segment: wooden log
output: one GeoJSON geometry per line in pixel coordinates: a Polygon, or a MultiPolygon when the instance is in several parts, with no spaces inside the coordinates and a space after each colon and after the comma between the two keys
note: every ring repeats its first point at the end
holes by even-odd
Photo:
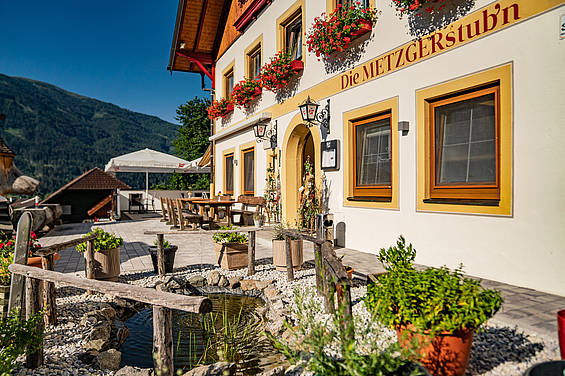
{"type": "Polygon", "coordinates": [[[162,278],[165,274],[165,268],[164,241],[164,235],[162,234],[158,234],[157,237],[157,263],[158,275],[162,278]]]}
{"type": "MultiPolygon", "coordinates": [[[[41,281],[39,279],[27,277],[26,282],[26,319],[29,319],[41,311],[42,307],[41,305],[40,286],[41,281]]],[[[29,351],[26,352],[26,367],[32,369],[39,367],[43,364],[43,346],[40,346],[36,351],[32,353],[29,351]]],[[[43,325],[43,321],[39,320],[37,325],[37,330],[42,330],[43,325]]]]}
{"type": "MultiPolygon", "coordinates": [[[[92,240],[87,241],[87,245],[85,257],[85,266],[86,278],[91,280],[95,279],[95,269],[94,250],[95,246],[93,238],[92,240]]],[[[87,294],[93,294],[93,292],[89,290],[87,290],[87,294]]]]}
{"type": "Polygon", "coordinates": [[[153,326],[154,330],[153,337],[153,353],[155,357],[154,362],[155,374],[163,376],[174,376],[173,349],[172,312],[169,308],[158,306],[153,306],[153,326]]]}
{"type": "Polygon", "coordinates": [[[56,282],[62,285],[67,285],[86,290],[91,290],[112,296],[135,300],[149,304],[156,305],[196,313],[206,313],[211,312],[212,306],[211,302],[207,297],[189,296],[185,296],[127,284],[107,281],[91,280],[79,277],[69,274],[65,274],[53,271],[49,271],[25,265],[13,264],[9,266],[9,271],[13,273],[52,282],[56,282]]]}
{"type": "MultiPolygon", "coordinates": [[[[22,265],[27,265],[27,260],[29,252],[29,244],[33,219],[30,213],[23,213],[19,220],[17,227],[16,240],[13,264],[22,265]]],[[[13,275],[11,279],[11,286],[10,290],[8,312],[10,312],[15,308],[20,309],[20,314],[23,314],[24,310],[24,296],[25,278],[20,275],[13,275]]]]}
{"type": "Polygon", "coordinates": [[[315,264],[316,284],[316,288],[318,295],[324,295],[325,293],[323,280],[324,272],[323,265],[324,265],[322,256],[321,245],[319,244],[314,244],[314,254],[315,264]]]}
{"type": "Polygon", "coordinates": [[[354,325],[352,313],[351,290],[351,286],[349,282],[341,283],[341,296],[338,302],[340,317],[341,335],[342,341],[342,345],[345,349],[352,342],[354,341],[354,325]]]}
{"type": "Polygon", "coordinates": [[[34,251],[34,255],[41,256],[47,256],[55,253],[61,250],[72,247],[85,242],[96,239],[100,234],[92,234],[87,236],[75,239],[60,243],[48,246],[34,251]]]}
{"type": "Polygon", "coordinates": [[[183,232],[176,231],[172,230],[170,231],[166,231],[150,230],[144,231],[144,235],[156,235],[160,234],[167,235],[186,235],[205,234],[209,234],[211,235],[217,233],[241,233],[253,231],[257,232],[258,231],[264,231],[274,228],[265,226],[263,227],[249,227],[242,227],[237,229],[231,230],[198,230],[183,232]]]}
{"type": "Polygon", "coordinates": [[[248,275],[250,276],[255,274],[255,259],[256,237],[256,232],[254,231],[249,231],[248,236],[248,275]]]}
{"type": "MultiPolygon", "coordinates": [[[[43,305],[45,308],[45,313],[44,320],[45,326],[50,325],[57,325],[56,304],[56,291],[54,282],[49,282],[43,281],[43,288],[44,300],[43,305]]],[[[50,255],[42,258],[42,269],[53,271],[54,269],[54,255],[50,255]]]]}
{"type": "Polygon", "coordinates": [[[293,281],[294,279],[294,274],[292,258],[291,247],[291,240],[290,236],[286,236],[285,238],[286,256],[287,276],[287,280],[289,281],[293,281]]]}
{"type": "Polygon", "coordinates": [[[280,232],[284,235],[289,236],[290,236],[296,239],[301,239],[312,242],[312,243],[317,244],[323,244],[325,241],[321,239],[318,239],[309,235],[303,234],[295,230],[284,230],[280,232]]]}

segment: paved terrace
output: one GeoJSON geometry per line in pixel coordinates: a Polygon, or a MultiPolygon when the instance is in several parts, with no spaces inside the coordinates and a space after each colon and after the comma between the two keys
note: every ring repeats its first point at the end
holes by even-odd
{"type": "MultiPolygon", "coordinates": [[[[520,328],[527,329],[539,334],[555,336],[557,332],[556,313],[559,309],[565,309],[565,297],[559,296],[488,280],[483,280],[483,286],[500,290],[504,299],[504,305],[494,318],[511,326],[516,325],[520,328]]],[[[112,232],[125,239],[120,255],[122,272],[131,272],[152,270],[152,264],[147,248],[155,243],[156,235],[143,235],[146,230],[161,230],[166,231],[170,228],[157,218],[143,218],[139,220],[132,220],[110,223],[97,223],[93,226],[101,227],[108,232],[112,232]]],[[[169,235],[164,238],[179,247],[175,260],[175,268],[196,265],[206,267],[215,266],[215,254],[210,234],[188,234],[180,231],[178,235],[169,235]]],[[[366,279],[366,274],[383,271],[375,255],[344,248],[335,250],[338,255],[345,255],[343,262],[355,268],[355,278],[366,279]]],[[[93,224],[69,224],[58,226],[46,236],[41,239],[41,244],[45,246],[76,238],[89,231],[93,224]]],[[[84,260],[82,255],[71,248],[60,252],[61,258],[55,265],[55,271],[84,275],[84,260]]],[[[256,259],[272,263],[271,231],[257,232],[256,259]]],[[[313,262],[313,251],[311,243],[304,242],[304,260],[313,262]]]]}

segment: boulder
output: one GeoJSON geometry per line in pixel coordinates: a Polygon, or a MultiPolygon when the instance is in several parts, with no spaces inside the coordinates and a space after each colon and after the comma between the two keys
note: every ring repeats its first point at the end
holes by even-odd
{"type": "Polygon", "coordinates": [[[212,286],[216,286],[219,283],[221,275],[218,271],[213,271],[208,275],[207,280],[208,285],[212,286]]]}
{"type": "Polygon", "coordinates": [[[257,375],[258,376],[283,376],[285,373],[285,368],[282,366],[280,366],[264,372],[263,372],[257,375]]]}
{"type": "Polygon", "coordinates": [[[197,367],[187,372],[182,376],[231,376],[235,375],[236,369],[236,363],[219,362],[214,364],[197,367]]]}
{"type": "Polygon", "coordinates": [[[111,329],[111,325],[109,321],[105,321],[100,323],[93,327],[91,331],[88,335],[86,342],[82,346],[85,351],[97,353],[105,350],[109,348],[110,337],[111,329]]]}
{"type": "Polygon", "coordinates": [[[101,321],[112,321],[116,315],[116,311],[110,307],[106,307],[101,309],[89,312],[84,315],[79,324],[85,326],[88,324],[93,324],[97,323],[101,321]]]}
{"type": "Polygon", "coordinates": [[[267,286],[263,291],[264,294],[267,299],[272,300],[279,295],[279,291],[276,287],[272,286],[267,286]]]}
{"type": "Polygon", "coordinates": [[[112,340],[111,346],[115,348],[120,348],[123,343],[129,335],[129,328],[122,321],[118,320],[114,320],[112,324],[112,328],[110,337],[112,340]]]}
{"type": "Polygon", "coordinates": [[[201,275],[194,275],[190,277],[189,277],[187,281],[190,285],[197,287],[204,287],[206,284],[206,279],[201,275]]]}
{"type": "Polygon", "coordinates": [[[229,287],[233,289],[239,287],[240,287],[240,283],[242,279],[242,278],[238,276],[234,277],[231,277],[229,280],[229,287]]]}
{"type": "Polygon", "coordinates": [[[100,369],[105,369],[113,371],[116,371],[120,369],[121,357],[122,353],[114,349],[112,349],[103,352],[97,355],[97,361],[100,369]]]}
{"type": "Polygon", "coordinates": [[[247,291],[256,289],[256,282],[258,281],[252,280],[245,280],[245,279],[240,281],[240,285],[243,291],[247,291]]]}
{"type": "Polygon", "coordinates": [[[221,275],[218,284],[218,286],[223,287],[227,287],[229,286],[229,282],[225,276],[221,275]]]}
{"type": "Polygon", "coordinates": [[[265,281],[256,281],[256,289],[261,290],[263,290],[269,286],[274,283],[274,280],[269,280],[265,281]]]}
{"type": "Polygon", "coordinates": [[[128,366],[122,368],[115,373],[115,376],[153,376],[153,369],[146,369],[128,366]]]}

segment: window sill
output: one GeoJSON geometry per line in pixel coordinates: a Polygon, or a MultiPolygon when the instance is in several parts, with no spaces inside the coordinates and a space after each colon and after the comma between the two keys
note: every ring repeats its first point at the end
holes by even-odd
{"type": "Polygon", "coordinates": [[[347,197],[348,202],[349,201],[358,202],[391,202],[393,198],[389,197],[385,197],[365,196],[354,196],[352,197],[347,197]]]}
{"type": "Polygon", "coordinates": [[[500,200],[487,200],[481,199],[483,200],[448,199],[432,198],[430,199],[424,199],[423,202],[427,204],[435,204],[458,205],[481,206],[491,206],[495,207],[499,206],[500,200]]]}

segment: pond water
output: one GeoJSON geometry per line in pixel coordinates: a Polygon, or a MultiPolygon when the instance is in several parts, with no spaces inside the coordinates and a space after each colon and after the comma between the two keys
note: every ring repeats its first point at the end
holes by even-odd
{"type": "MultiPolygon", "coordinates": [[[[208,364],[220,361],[237,362],[238,374],[253,375],[285,363],[284,357],[276,351],[269,341],[261,332],[263,328],[263,320],[257,312],[257,308],[262,307],[265,303],[259,298],[226,294],[208,294],[213,304],[213,313],[203,315],[178,311],[173,311],[173,339],[175,368],[187,371],[197,364],[208,364]]],[[[121,348],[122,356],[122,367],[127,365],[145,368],[152,368],[153,332],[152,309],[148,308],[141,311],[126,322],[130,333],[121,348]]]]}

